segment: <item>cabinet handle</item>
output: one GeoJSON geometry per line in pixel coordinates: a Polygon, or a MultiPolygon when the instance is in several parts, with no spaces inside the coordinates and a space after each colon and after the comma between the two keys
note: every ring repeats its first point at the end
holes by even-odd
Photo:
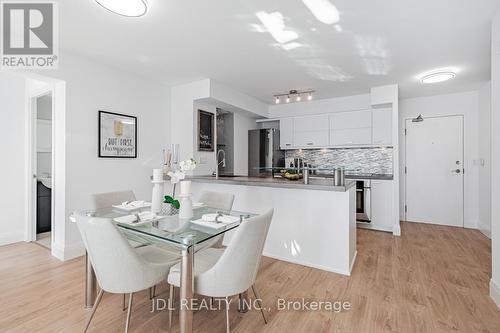
{"type": "Polygon", "coordinates": [[[291,144],[290,143],[286,143],[285,146],[291,146],[291,144]]]}
{"type": "Polygon", "coordinates": [[[307,143],[307,145],[313,145],[315,143],[307,143]]]}

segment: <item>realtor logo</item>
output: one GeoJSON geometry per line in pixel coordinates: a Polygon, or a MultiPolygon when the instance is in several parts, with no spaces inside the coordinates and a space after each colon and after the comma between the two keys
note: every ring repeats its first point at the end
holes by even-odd
{"type": "Polygon", "coordinates": [[[9,68],[24,69],[31,68],[35,69],[46,68],[50,69],[57,68],[58,52],[58,40],[57,3],[53,2],[25,2],[1,1],[2,36],[1,49],[1,67],[4,69],[9,68]]]}

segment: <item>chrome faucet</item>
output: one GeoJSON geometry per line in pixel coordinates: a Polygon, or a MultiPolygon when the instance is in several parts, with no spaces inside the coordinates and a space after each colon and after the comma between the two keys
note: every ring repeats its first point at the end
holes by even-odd
{"type": "Polygon", "coordinates": [[[220,178],[219,177],[219,165],[223,164],[222,165],[222,167],[225,168],[226,166],[226,154],[224,150],[222,149],[221,149],[217,151],[216,158],[216,179],[220,178]],[[222,160],[219,161],[219,157],[222,152],[222,160]]]}

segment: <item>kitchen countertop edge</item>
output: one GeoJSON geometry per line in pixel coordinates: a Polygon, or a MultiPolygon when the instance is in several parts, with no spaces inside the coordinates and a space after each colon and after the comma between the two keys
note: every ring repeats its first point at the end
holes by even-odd
{"type": "Polygon", "coordinates": [[[258,186],[262,187],[283,188],[297,189],[314,190],[341,192],[345,192],[356,185],[354,180],[347,180],[345,186],[336,186],[316,184],[303,184],[300,180],[298,181],[279,180],[274,178],[263,178],[267,180],[256,178],[248,177],[244,179],[246,177],[235,177],[236,179],[231,179],[230,177],[226,177],[217,179],[212,176],[193,176],[188,179],[194,182],[219,184],[236,185],[258,186]]]}

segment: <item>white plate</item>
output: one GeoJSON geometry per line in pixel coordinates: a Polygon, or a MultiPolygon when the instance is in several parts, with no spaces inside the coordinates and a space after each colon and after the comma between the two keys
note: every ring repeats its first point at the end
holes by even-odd
{"type": "Polygon", "coordinates": [[[152,204],[148,202],[146,202],[141,206],[131,207],[127,206],[117,205],[113,205],[112,207],[126,212],[130,212],[141,209],[151,207],[152,204]]]}

